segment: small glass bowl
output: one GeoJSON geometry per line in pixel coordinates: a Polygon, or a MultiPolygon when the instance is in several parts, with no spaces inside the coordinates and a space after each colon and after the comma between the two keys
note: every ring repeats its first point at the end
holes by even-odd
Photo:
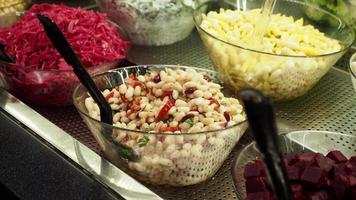
{"type": "MultiPolygon", "coordinates": [[[[185,1],[161,1],[161,4],[169,4],[170,7],[163,8],[156,8],[160,5],[152,5],[152,2],[143,2],[138,4],[129,0],[96,0],[97,3],[101,11],[107,13],[108,17],[116,23],[123,27],[128,34],[133,44],[138,45],[158,46],[167,45],[183,40],[190,34],[194,27],[192,16],[194,5],[185,4],[185,1]]],[[[192,3],[194,4],[198,2],[197,0],[193,0],[192,3]]]]}
{"type": "MultiPolygon", "coordinates": [[[[79,81],[72,69],[45,70],[39,69],[35,69],[25,66],[21,66],[17,64],[5,63],[0,62],[0,75],[2,75],[4,80],[4,88],[23,101],[30,104],[42,106],[67,106],[72,105],[72,95],[75,88],[79,83],[79,81]]],[[[116,60],[102,64],[102,65],[86,68],[87,72],[92,76],[99,73],[113,69],[118,68],[124,60],[116,60]]],[[[126,41],[129,41],[126,32],[121,27],[109,20],[106,21],[115,27],[120,34],[120,38],[126,41]]],[[[130,47],[129,45],[125,53],[129,51],[130,47]]]]}
{"type": "Polygon", "coordinates": [[[354,88],[354,89],[356,93],[356,53],[355,53],[351,56],[350,60],[349,67],[351,78],[354,88]]]}
{"type": "MultiPolygon", "coordinates": [[[[310,24],[328,36],[338,41],[343,47],[337,52],[322,55],[312,56],[294,56],[282,55],[264,52],[244,47],[230,43],[209,33],[200,26],[203,20],[203,15],[211,11],[215,11],[219,12],[220,8],[234,10],[238,9],[236,3],[220,1],[210,1],[199,6],[194,12],[194,21],[198,31],[214,67],[219,73],[223,82],[228,86],[237,90],[247,87],[252,87],[261,90],[270,96],[276,101],[280,101],[291,100],[303,95],[311,89],[329,70],[343,54],[347,51],[354,41],[355,35],[353,29],[343,23],[341,19],[328,12],[299,1],[289,0],[277,1],[274,12],[283,14],[287,16],[291,16],[295,19],[303,18],[305,24],[310,24]],[[305,9],[308,8],[316,13],[322,13],[335,20],[335,24],[320,24],[305,17],[305,9]]],[[[262,7],[263,0],[246,1],[242,6],[244,10],[250,10],[262,7]]]]}
{"type": "MultiPolygon", "coordinates": [[[[76,108],[96,139],[105,155],[111,162],[137,179],[157,185],[182,186],[196,184],[206,180],[215,174],[241,137],[247,128],[247,121],[222,129],[210,131],[193,133],[172,134],[164,133],[151,133],[126,129],[117,127],[110,124],[103,123],[89,116],[88,112],[85,106],[85,100],[88,96],[87,90],[80,84],[75,90],[73,96],[74,104],[76,108]],[[121,155],[128,151],[123,151],[123,147],[129,146],[141,159],[129,160],[121,155]],[[143,138],[146,136],[150,141],[144,146],[138,145],[139,138],[143,138]],[[172,147],[174,147],[174,152],[171,152],[172,147]]],[[[111,88],[123,83],[126,78],[131,74],[142,75],[149,71],[160,71],[166,68],[176,69],[178,66],[158,65],[152,66],[140,66],[126,67],[109,71],[92,77],[100,91],[111,88]]],[[[215,79],[212,81],[217,81],[215,72],[198,68],[194,68],[196,71],[207,74],[215,79]]],[[[230,91],[226,90],[223,92],[226,97],[235,94],[230,91]]],[[[188,67],[180,66],[180,70],[188,67]]]]}
{"type": "MultiPolygon", "coordinates": [[[[356,136],[343,134],[334,132],[322,131],[317,131],[307,130],[305,131],[294,131],[286,134],[286,133],[279,135],[279,145],[281,151],[283,155],[287,155],[299,153],[304,152],[315,152],[320,153],[326,155],[329,151],[334,150],[339,150],[348,158],[355,155],[356,149],[354,145],[356,142],[356,136]]],[[[245,183],[243,174],[244,174],[245,165],[256,160],[262,160],[262,155],[259,151],[254,141],[243,148],[237,155],[233,160],[232,169],[232,176],[234,188],[237,195],[239,199],[246,199],[246,194],[245,183]]]]}

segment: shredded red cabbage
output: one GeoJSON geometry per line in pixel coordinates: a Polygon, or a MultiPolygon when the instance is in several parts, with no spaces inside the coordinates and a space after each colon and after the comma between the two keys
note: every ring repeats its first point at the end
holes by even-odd
{"type": "Polygon", "coordinates": [[[84,10],[80,8],[74,8],[66,6],[62,4],[49,4],[45,3],[32,6],[14,25],[8,28],[0,29],[0,43],[4,44],[6,52],[11,56],[16,57],[16,64],[30,68],[50,70],[55,69],[71,69],[71,67],[64,61],[60,55],[54,48],[46,35],[42,26],[36,17],[35,13],[41,13],[49,17],[55,21],[68,40],[85,67],[90,67],[95,66],[109,62],[123,59],[129,43],[120,38],[119,34],[115,27],[107,22],[106,15],[98,12],[84,10]]]}

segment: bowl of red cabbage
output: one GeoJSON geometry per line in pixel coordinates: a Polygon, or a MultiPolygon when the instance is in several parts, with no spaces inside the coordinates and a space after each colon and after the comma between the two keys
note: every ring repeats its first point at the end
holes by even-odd
{"type": "Polygon", "coordinates": [[[90,75],[92,75],[118,67],[120,63],[124,58],[129,47],[129,43],[125,34],[117,25],[108,21],[105,15],[98,12],[90,11],[79,8],[74,8],[66,6],[62,4],[45,4],[34,5],[18,19],[18,21],[10,27],[0,29],[0,43],[5,46],[5,52],[14,59],[14,63],[5,63],[1,64],[0,71],[5,78],[6,88],[8,90],[21,100],[27,103],[45,106],[63,106],[72,104],[71,96],[79,81],[75,75],[71,66],[67,64],[51,43],[42,26],[36,17],[35,13],[42,13],[55,21],[68,40],[77,55],[90,75]]]}

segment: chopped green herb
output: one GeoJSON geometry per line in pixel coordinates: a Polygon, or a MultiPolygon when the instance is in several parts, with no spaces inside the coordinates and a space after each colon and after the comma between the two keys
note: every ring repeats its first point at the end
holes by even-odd
{"type": "Polygon", "coordinates": [[[149,140],[148,136],[145,135],[144,137],[139,139],[138,143],[139,147],[144,147],[142,146],[148,145],[146,144],[150,141],[149,140]]]}
{"type": "Polygon", "coordinates": [[[224,102],[219,103],[224,106],[226,106],[226,103],[224,102]]]}
{"type": "Polygon", "coordinates": [[[132,150],[131,149],[127,149],[123,148],[121,150],[122,154],[128,158],[132,156],[133,154],[132,150]]]}
{"type": "Polygon", "coordinates": [[[185,122],[189,124],[191,126],[195,125],[194,124],[194,119],[192,118],[190,118],[185,121],[185,122]]]}
{"type": "Polygon", "coordinates": [[[115,113],[112,109],[112,116],[116,115],[115,114],[115,113]]]}
{"type": "Polygon", "coordinates": [[[148,70],[145,74],[145,76],[151,76],[151,72],[149,71],[148,70]]]}

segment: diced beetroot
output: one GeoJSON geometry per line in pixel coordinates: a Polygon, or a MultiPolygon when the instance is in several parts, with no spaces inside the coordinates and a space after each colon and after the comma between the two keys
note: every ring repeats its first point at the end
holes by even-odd
{"type": "Polygon", "coordinates": [[[350,193],[351,199],[354,200],[356,199],[356,187],[353,187],[350,193]]]}
{"type": "Polygon", "coordinates": [[[342,175],[346,176],[347,174],[346,169],[345,165],[346,167],[346,163],[338,163],[340,164],[335,164],[333,167],[333,176],[335,177],[337,175],[342,175]]]}
{"type": "Polygon", "coordinates": [[[257,192],[255,193],[248,193],[247,196],[246,200],[270,200],[274,199],[270,192],[257,192]]]}
{"type": "Polygon", "coordinates": [[[329,179],[329,177],[324,177],[324,179],[322,181],[322,186],[326,187],[330,187],[332,183],[332,180],[329,179]]]}
{"type": "Polygon", "coordinates": [[[356,176],[356,165],[352,165],[351,162],[346,162],[345,164],[345,168],[346,172],[348,175],[352,175],[356,176]]]}
{"type": "Polygon", "coordinates": [[[336,175],[335,179],[332,184],[331,187],[333,191],[336,196],[336,197],[340,198],[344,197],[346,192],[350,186],[349,180],[346,176],[340,175],[336,175]]]}
{"type": "Polygon", "coordinates": [[[347,160],[347,159],[340,151],[334,150],[336,151],[330,151],[327,155],[327,157],[333,160],[337,163],[339,163],[346,162],[347,160]]]}
{"type": "Polygon", "coordinates": [[[318,166],[326,172],[329,172],[332,168],[335,163],[335,161],[329,158],[322,155],[322,154],[318,154],[315,156],[315,160],[317,165],[318,166]]]}
{"type": "Polygon", "coordinates": [[[303,153],[301,154],[296,157],[297,161],[294,163],[294,167],[295,166],[299,168],[303,169],[309,166],[316,166],[315,157],[316,156],[315,153],[303,153]]]}
{"type": "Polygon", "coordinates": [[[289,155],[287,156],[286,156],[284,160],[287,161],[288,164],[286,165],[293,165],[297,160],[296,155],[289,155]]]}
{"type": "Polygon", "coordinates": [[[356,189],[356,176],[348,176],[350,187],[355,187],[356,189]]]}
{"type": "Polygon", "coordinates": [[[307,183],[311,184],[318,187],[319,186],[321,185],[323,178],[324,175],[323,170],[318,167],[311,166],[307,166],[301,175],[301,181],[303,181],[307,183]]]}
{"type": "Polygon", "coordinates": [[[328,194],[325,190],[321,190],[321,191],[310,193],[309,192],[309,196],[310,200],[327,200],[329,199],[329,195],[328,194]]]}
{"type": "MultiPolygon", "coordinates": [[[[356,157],[352,157],[349,161],[338,151],[332,151],[327,157],[317,153],[304,153],[285,157],[284,160],[288,176],[292,183],[291,187],[295,200],[329,200],[339,199],[356,200],[356,164],[356,157]]],[[[246,166],[246,169],[251,168],[250,171],[245,172],[244,176],[247,176],[246,187],[248,199],[271,199],[271,196],[266,195],[269,191],[272,196],[272,189],[269,184],[265,173],[263,167],[262,161],[259,161],[262,169],[259,169],[258,161],[256,161],[250,165],[246,166]],[[257,196],[255,193],[262,193],[257,196]]]]}
{"type": "Polygon", "coordinates": [[[287,170],[288,178],[291,180],[299,180],[299,169],[297,167],[293,166],[286,166],[287,170]]]}
{"type": "Polygon", "coordinates": [[[250,177],[254,177],[261,176],[264,174],[264,167],[262,161],[256,161],[253,163],[248,163],[245,167],[244,173],[244,177],[245,179],[250,177]]]}
{"type": "Polygon", "coordinates": [[[294,192],[294,200],[303,200],[304,198],[303,197],[303,193],[301,192],[294,192]]]}
{"type": "Polygon", "coordinates": [[[268,191],[268,189],[265,183],[265,182],[262,177],[251,177],[247,179],[246,180],[246,192],[249,193],[264,192],[268,191]]]}
{"type": "Polygon", "coordinates": [[[356,165],[356,156],[352,156],[349,161],[351,161],[349,162],[353,165],[356,165]]]}
{"type": "Polygon", "coordinates": [[[303,188],[304,187],[300,184],[292,184],[291,189],[293,192],[302,192],[303,188]]]}

